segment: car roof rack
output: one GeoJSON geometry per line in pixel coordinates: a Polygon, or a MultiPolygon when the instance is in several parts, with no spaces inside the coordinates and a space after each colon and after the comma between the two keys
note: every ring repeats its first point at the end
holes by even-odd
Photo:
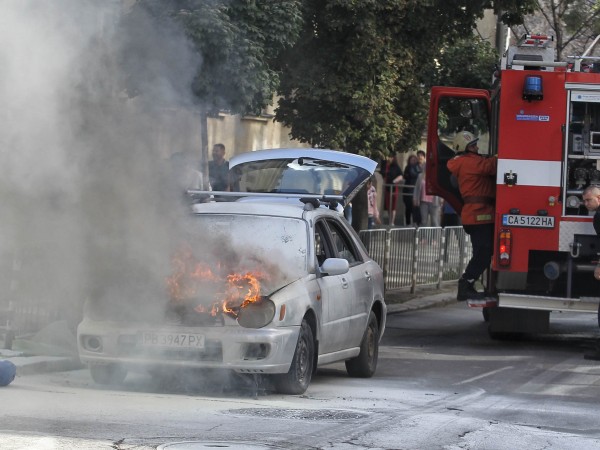
{"type": "Polygon", "coordinates": [[[199,199],[219,201],[228,201],[223,198],[246,198],[250,197],[277,198],[296,198],[305,205],[310,204],[314,207],[317,208],[323,204],[335,210],[339,204],[344,204],[345,196],[341,195],[326,195],[316,194],[281,192],[275,192],[271,193],[265,192],[242,192],[220,191],[210,191],[190,189],[186,191],[188,196],[194,199],[199,199]]]}

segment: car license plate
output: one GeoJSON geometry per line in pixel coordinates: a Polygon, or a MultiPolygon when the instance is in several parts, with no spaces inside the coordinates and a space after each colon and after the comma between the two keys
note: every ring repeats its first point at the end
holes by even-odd
{"type": "Polygon", "coordinates": [[[554,228],[554,216],[544,216],[522,215],[512,215],[508,214],[502,216],[502,225],[507,226],[523,227],[546,228],[554,228]]]}
{"type": "Polygon", "coordinates": [[[140,339],[142,345],[146,347],[187,348],[200,349],[204,349],[205,339],[203,335],[191,333],[163,332],[144,331],[139,334],[141,334],[140,339]]]}

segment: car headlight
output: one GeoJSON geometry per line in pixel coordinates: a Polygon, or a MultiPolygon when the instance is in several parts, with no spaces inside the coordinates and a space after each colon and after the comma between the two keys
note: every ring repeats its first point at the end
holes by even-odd
{"type": "Polygon", "coordinates": [[[260,328],[265,326],[273,320],[276,309],[275,305],[271,300],[266,297],[261,297],[261,299],[257,301],[240,308],[237,319],[238,323],[242,326],[248,328],[260,328]]]}

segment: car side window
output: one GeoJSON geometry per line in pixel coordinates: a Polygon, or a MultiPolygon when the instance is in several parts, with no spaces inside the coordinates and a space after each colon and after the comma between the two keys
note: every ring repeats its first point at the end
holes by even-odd
{"type": "Polygon", "coordinates": [[[337,257],[346,259],[350,265],[360,260],[354,246],[350,237],[340,224],[339,224],[333,220],[329,220],[328,223],[332,236],[334,248],[337,253],[337,257]]]}
{"type": "Polygon", "coordinates": [[[319,266],[321,266],[327,257],[327,253],[326,230],[324,224],[321,222],[317,222],[315,229],[315,253],[317,260],[319,266]]]}

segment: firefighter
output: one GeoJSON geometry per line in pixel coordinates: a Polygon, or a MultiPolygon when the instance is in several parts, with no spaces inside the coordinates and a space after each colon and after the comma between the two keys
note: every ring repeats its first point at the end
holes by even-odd
{"type": "Polygon", "coordinates": [[[459,189],[464,203],[461,213],[461,219],[465,232],[470,236],[473,250],[471,258],[458,282],[457,300],[461,301],[470,300],[485,300],[485,294],[479,292],[474,288],[474,283],[490,265],[493,252],[495,199],[497,157],[488,158],[479,154],[478,139],[471,133],[467,131],[461,131],[454,137],[453,148],[458,154],[446,164],[448,169],[457,180],[459,189]]]}

